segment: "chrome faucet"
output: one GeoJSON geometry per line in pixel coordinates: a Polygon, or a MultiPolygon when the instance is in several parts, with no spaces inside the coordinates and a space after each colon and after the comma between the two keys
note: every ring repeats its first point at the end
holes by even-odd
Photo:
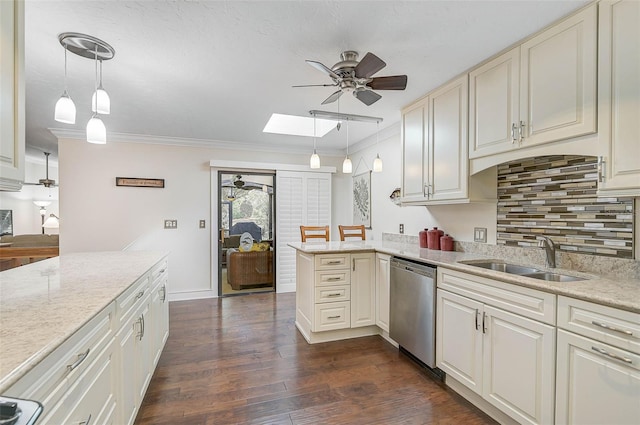
{"type": "Polygon", "coordinates": [[[539,236],[538,247],[543,248],[546,254],[546,263],[547,267],[554,268],[556,267],[556,247],[553,241],[549,237],[543,236],[539,236]]]}

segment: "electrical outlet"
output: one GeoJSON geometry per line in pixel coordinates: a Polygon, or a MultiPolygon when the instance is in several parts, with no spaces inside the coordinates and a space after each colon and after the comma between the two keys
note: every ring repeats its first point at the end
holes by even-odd
{"type": "Polygon", "coordinates": [[[474,229],[474,242],[478,242],[485,243],[487,242],[487,238],[486,231],[487,233],[487,228],[483,228],[477,227],[475,228],[474,229]]]}
{"type": "Polygon", "coordinates": [[[404,224],[399,224],[399,232],[400,234],[404,234],[404,224]]]}
{"type": "Polygon", "coordinates": [[[164,228],[167,229],[177,229],[177,220],[167,219],[165,219],[164,222],[164,228]]]}
{"type": "Polygon", "coordinates": [[[206,221],[204,220],[199,220],[199,228],[204,229],[202,228],[206,228],[206,221]]]}

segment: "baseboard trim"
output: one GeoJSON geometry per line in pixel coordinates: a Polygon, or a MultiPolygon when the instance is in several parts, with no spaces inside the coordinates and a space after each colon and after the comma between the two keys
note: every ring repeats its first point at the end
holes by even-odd
{"type": "Polygon", "coordinates": [[[213,298],[217,298],[217,291],[209,290],[204,290],[202,291],[190,291],[171,293],[168,294],[169,301],[180,301],[202,299],[213,298]]]}

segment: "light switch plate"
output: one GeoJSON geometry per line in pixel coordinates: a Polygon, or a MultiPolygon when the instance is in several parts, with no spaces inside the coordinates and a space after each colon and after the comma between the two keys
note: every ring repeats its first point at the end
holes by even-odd
{"type": "Polygon", "coordinates": [[[164,229],[177,229],[177,220],[171,219],[165,219],[164,222],[164,229]]]}
{"type": "Polygon", "coordinates": [[[206,228],[206,221],[204,220],[199,220],[199,228],[204,229],[202,228],[206,228]]]}
{"type": "Polygon", "coordinates": [[[487,228],[476,227],[475,229],[474,227],[474,242],[478,242],[485,243],[487,242],[487,237],[486,232],[487,234],[487,228]]]}
{"type": "Polygon", "coordinates": [[[404,224],[399,224],[399,232],[400,234],[404,234],[404,224]]]}

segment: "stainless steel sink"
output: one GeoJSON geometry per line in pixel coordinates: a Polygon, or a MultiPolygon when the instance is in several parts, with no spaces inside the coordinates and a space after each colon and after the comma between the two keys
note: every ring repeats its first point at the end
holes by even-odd
{"type": "Polygon", "coordinates": [[[507,263],[499,262],[487,261],[489,262],[470,262],[465,264],[478,267],[507,273],[512,274],[520,275],[536,273],[541,272],[540,270],[534,268],[516,265],[507,263]]]}
{"type": "Polygon", "coordinates": [[[547,281],[560,282],[566,282],[581,281],[586,279],[578,277],[549,272],[537,272],[533,273],[524,274],[521,276],[528,277],[547,281]]]}

